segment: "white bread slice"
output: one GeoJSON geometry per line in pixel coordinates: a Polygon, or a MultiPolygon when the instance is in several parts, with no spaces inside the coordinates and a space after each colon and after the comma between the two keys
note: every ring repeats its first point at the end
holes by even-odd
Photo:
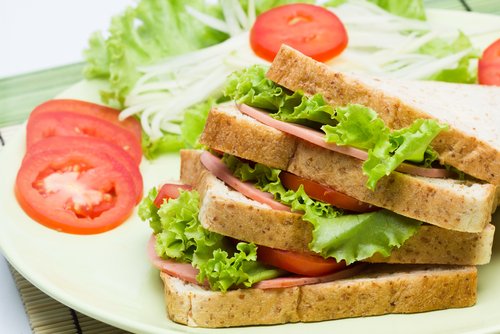
{"type": "MultiPolygon", "coordinates": [[[[240,193],[230,189],[221,181],[205,169],[200,160],[201,151],[195,150],[181,150],[181,181],[196,187],[201,196],[200,220],[203,226],[211,231],[245,241],[274,248],[303,252],[311,252],[308,247],[312,237],[312,228],[311,224],[302,220],[300,214],[276,210],[247,198],[240,193]]],[[[376,255],[365,261],[370,262],[474,265],[486,264],[490,261],[495,227],[489,224],[479,233],[468,233],[449,230],[430,225],[423,225],[418,232],[401,247],[394,250],[390,256],[386,258],[376,255]]]]}
{"type": "Polygon", "coordinates": [[[193,327],[205,327],[209,328],[320,321],[354,317],[360,317],[396,313],[412,313],[471,306],[475,304],[477,292],[477,271],[475,267],[394,265],[380,265],[370,264],[363,273],[350,278],[329,282],[298,287],[263,290],[254,288],[229,291],[225,293],[210,291],[170,276],[164,273],[160,274],[163,281],[168,315],[173,321],[193,327]]]}
{"type": "Polygon", "coordinates": [[[267,74],[269,79],[293,91],[300,90],[309,95],[321,93],[332,106],[342,106],[352,103],[362,104],[375,110],[390,128],[396,129],[407,126],[419,118],[433,118],[450,125],[451,130],[442,132],[432,143],[437,152],[442,163],[449,164],[470,175],[497,185],[500,184],[500,87],[435,82],[409,81],[373,78],[358,75],[336,72],[324,64],[318,62],[287,46],[282,46],[267,74]]]}
{"type": "Polygon", "coordinates": [[[263,124],[243,114],[232,103],[214,107],[210,112],[200,142],[206,146],[272,167],[282,169],[323,184],[360,200],[427,223],[448,229],[466,232],[480,233],[491,220],[496,189],[494,185],[450,180],[433,179],[394,172],[380,180],[375,191],[368,190],[365,185],[367,178],[362,171],[362,161],[357,159],[316,146],[263,124]]]}

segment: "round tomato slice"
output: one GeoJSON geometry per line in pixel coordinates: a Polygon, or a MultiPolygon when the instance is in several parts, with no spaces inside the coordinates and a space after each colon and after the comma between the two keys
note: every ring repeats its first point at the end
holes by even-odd
{"type": "Polygon", "coordinates": [[[332,205],[339,208],[356,212],[366,212],[376,210],[377,208],[369,204],[360,201],[352,197],[322,185],[314,181],[306,179],[290,173],[282,171],[279,176],[284,186],[287,188],[295,191],[302,185],[306,194],[312,198],[332,205]]]}
{"type": "Polygon", "coordinates": [[[25,160],[33,154],[41,152],[51,151],[55,149],[60,149],[66,152],[78,151],[82,148],[98,151],[107,155],[111,159],[123,166],[129,173],[133,183],[133,187],[132,191],[136,194],[136,204],[141,201],[143,193],[143,180],[138,166],[131,156],[118,146],[110,142],[96,137],[76,136],[56,136],[43,139],[35,143],[31,146],[24,159],[25,160]]]}
{"type": "Polygon", "coordinates": [[[31,113],[31,115],[35,115],[47,112],[59,112],[61,111],[82,114],[96,117],[108,121],[129,131],[136,136],[139,141],[141,141],[142,129],[139,121],[133,117],[129,117],[122,121],[119,120],[120,111],[116,109],[93,103],[79,100],[67,99],[53,99],[45,102],[37,106],[31,113]]]}
{"type": "Polygon", "coordinates": [[[478,80],[480,84],[487,85],[493,85],[500,86],[500,39],[498,39],[485,49],[483,53],[481,58],[478,63],[478,80]]]}
{"type": "Polygon", "coordinates": [[[30,154],[23,162],[16,178],[15,191],[18,202],[25,212],[36,221],[50,228],[63,232],[77,234],[94,234],[104,232],[112,229],[124,222],[132,212],[136,201],[136,195],[130,190],[134,187],[130,174],[123,166],[115,162],[109,156],[94,149],[81,147],[77,150],[69,151],[62,149],[57,149],[30,154]]]}
{"type": "Polygon", "coordinates": [[[302,253],[280,250],[259,245],[257,251],[257,257],[259,261],[282,269],[297,274],[307,276],[319,276],[335,272],[345,268],[346,266],[344,261],[338,262],[334,258],[325,259],[320,256],[311,255],[302,253]]]}
{"type": "Polygon", "coordinates": [[[265,12],[258,16],[250,32],[250,43],[253,50],[258,56],[272,62],[283,43],[319,61],[326,61],[340,54],[346,47],[348,42],[348,38],[346,30],[344,26],[337,16],[323,7],[307,4],[290,4],[277,7],[265,12]]]}
{"type": "Polygon", "coordinates": [[[188,185],[178,184],[167,183],[162,186],[159,191],[154,201],[155,206],[158,208],[163,204],[165,200],[174,199],[178,198],[180,194],[180,189],[186,190],[188,191],[193,189],[192,187],[188,185]]]}
{"type": "Polygon", "coordinates": [[[30,115],[27,125],[27,145],[28,151],[33,144],[42,139],[53,136],[87,136],[100,138],[116,144],[127,152],[134,160],[138,165],[142,158],[142,151],[141,144],[132,133],[122,128],[104,120],[91,116],[67,112],[45,112],[40,114],[30,115]]]}

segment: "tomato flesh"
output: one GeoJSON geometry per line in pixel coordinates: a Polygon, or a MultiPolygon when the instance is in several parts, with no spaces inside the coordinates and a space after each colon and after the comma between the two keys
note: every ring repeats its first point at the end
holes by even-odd
{"type": "Polygon", "coordinates": [[[483,53],[481,58],[478,63],[478,80],[480,84],[487,85],[491,85],[500,86],[500,39],[498,39],[485,49],[483,53]]]}
{"type": "Polygon", "coordinates": [[[45,138],[55,136],[74,136],[97,137],[116,144],[128,153],[138,165],[142,158],[142,151],[141,144],[132,133],[122,128],[104,120],[91,116],[67,112],[45,112],[29,116],[27,127],[27,145],[28,151],[34,143],[45,138]]]}
{"type": "Polygon", "coordinates": [[[47,112],[59,112],[61,111],[82,114],[99,118],[110,122],[132,133],[140,142],[142,134],[142,129],[139,121],[133,117],[129,117],[122,121],[118,118],[120,111],[116,109],[93,103],[79,100],[69,99],[54,99],[45,102],[39,105],[31,112],[31,116],[41,114],[47,112]]]}
{"type": "Polygon", "coordinates": [[[104,232],[112,229],[124,222],[132,212],[136,201],[136,194],[130,191],[134,186],[129,172],[121,165],[102,152],[97,152],[91,148],[81,148],[77,150],[69,151],[59,148],[57,149],[35,152],[26,157],[22,164],[17,176],[15,186],[16,197],[20,205],[29,216],[43,225],[62,232],[77,234],[92,234],[104,232]]]}
{"type": "Polygon", "coordinates": [[[95,137],[73,136],[53,136],[41,140],[31,145],[24,159],[25,160],[31,155],[35,153],[49,151],[49,152],[55,149],[63,149],[68,152],[77,151],[82,148],[97,151],[108,155],[109,158],[122,165],[130,174],[134,186],[132,190],[136,195],[136,202],[139,203],[141,201],[143,193],[143,179],[138,166],[131,156],[124,151],[123,149],[111,142],[95,137]]]}
{"type": "Polygon", "coordinates": [[[280,174],[280,178],[284,186],[288,189],[296,191],[302,184],[304,190],[308,196],[314,199],[328,203],[336,207],[347,210],[357,212],[366,212],[376,210],[377,208],[369,204],[360,201],[352,197],[327,187],[311,180],[306,179],[290,173],[282,171],[280,174]]]}
{"type": "Polygon", "coordinates": [[[320,276],[335,272],[345,268],[346,266],[344,261],[338,262],[334,258],[325,259],[320,256],[318,256],[301,253],[275,249],[259,245],[257,251],[257,256],[258,260],[269,265],[271,265],[293,273],[305,276],[320,276]]]}
{"type": "Polygon", "coordinates": [[[165,200],[174,199],[178,198],[180,194],[180,189],[186,190],[188,191],[193,189],[192,187],[188,185],[178,184],[167,183],[162,186],[159,191],[154,201],[155,206],[158,208],[163,204],[165,200]]]}
{"type": "Polygon", "coordinates": [[[338,55],[347,47],[348,42],[348,38],[346,30],[344,26],[337,16],[330,11],[323,7],[309,4],[290,4],[277,7],[265,12],[258,16],[250,33],[250,43],[253,50],[258,56],[272,62],[283,43],[319,61],[323,62],[329,60],[338,55]]]}

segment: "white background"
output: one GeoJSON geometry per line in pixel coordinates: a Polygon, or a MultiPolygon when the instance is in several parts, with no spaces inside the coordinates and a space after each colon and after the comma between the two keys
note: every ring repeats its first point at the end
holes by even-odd
{"type": "MultiPolygon", "coordinates": [[[[2,78],[77,62],[83,61],[82,50],[86,47],[88,38],[92,32],[107,28],[112,16],[124,10],[127,5],[135,3],[131,0],[0,0],[0,78],[2,78]]],[[[4,258],[0,254],[0,333],[11,333],[18,334],[31,333],[27,317],[4,258]]]]}

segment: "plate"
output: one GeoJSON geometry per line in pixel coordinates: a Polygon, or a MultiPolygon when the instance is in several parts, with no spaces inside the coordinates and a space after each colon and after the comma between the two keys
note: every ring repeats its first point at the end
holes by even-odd
{"type": "MultiPolygon", "coordinates": [[[[61,302],[89,316],[123,329],[134,332],[149,333],[208,333],[214,330],[191,328],[173,323],[166,317],[162,286],[157,270],[150,265],[146,253],[146,244],[151,232],[147,225],[139,220],[136,214],[122,225],[111,231],[99,235],[83,236],[60,233],[46,228],[27,217],[17,204],[13,194],[14,180],[24,152],[24,129],[0,154],[0,247],[6,258],[20,273],[41,290],[61,302]]],[[[368,332],[372,334],[392,332],[419,333],[443,333],[500,332],[500,247],[496,244],[491,263],[479,269],[478,303],[474,307],[439,311],[408,315],[391,315],[320,322],[225,329],[218,329],[217,332],[230,333],[295,333],[345,333],[368,332]]],[[[178,179],[179,160],[177,155],[167,155],[153,162],[144,161],[141,165],[146,190],[164,181],[178,179]]],[[[444,24],[486,28],[499,26],[500,22],[497,16],[433,10],[429,14],[430,19],[444,24]]],[[[104,83],[84,81],[63,93],[59,97],[70,97],[99,102],[98,90],[104,83]]],[[[473,37],[476,45],[483,47],[499,36],[481,35],[473,37]]],[[[500,222],[500,215],[496,214],[495,220],[500,222]]]]}

